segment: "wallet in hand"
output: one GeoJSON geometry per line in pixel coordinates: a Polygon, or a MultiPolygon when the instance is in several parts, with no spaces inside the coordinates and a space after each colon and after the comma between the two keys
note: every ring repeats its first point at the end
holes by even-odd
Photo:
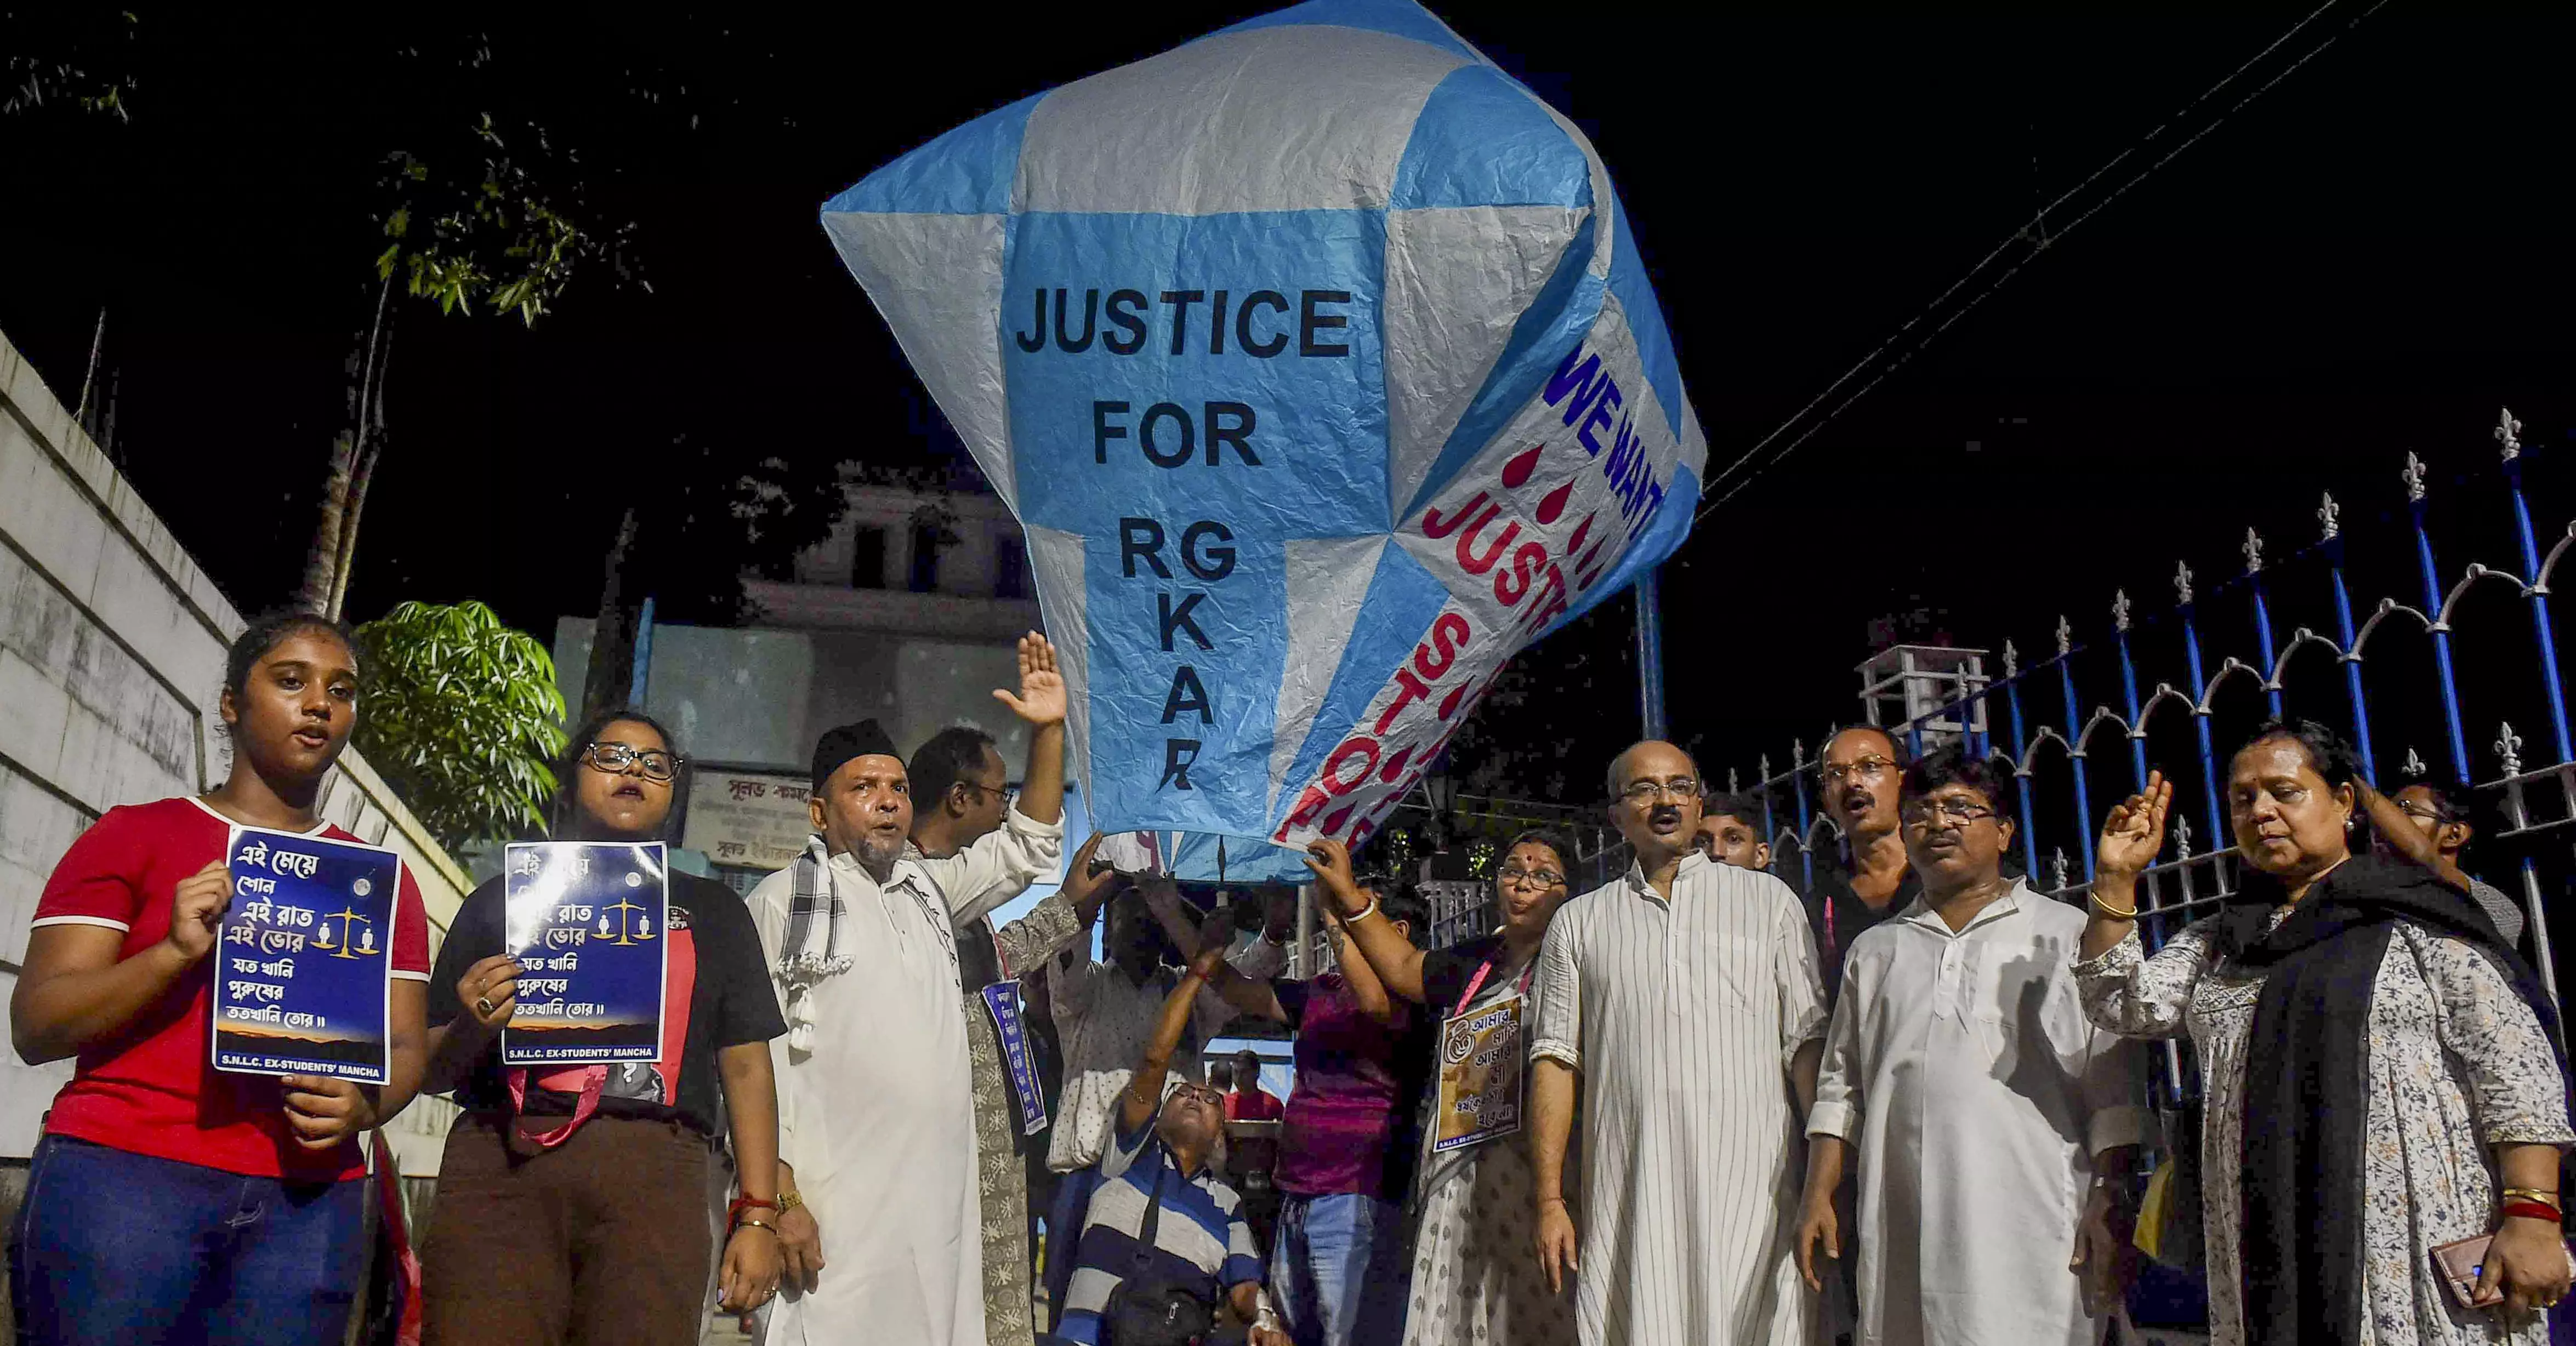
{"type": "Polygon", "coordinates": [[[2472,1309],[2488,1308],[2503,1302],[2505,1294],[2499,1289],[2490,1289],[2482,1296],[2477,1293],[2481,1267],[2492,1241],[2492,1235],[2482,1235],[2437,1246],[2429,1250],[2433,1268],[2460,1306],[2472,1309]]]}

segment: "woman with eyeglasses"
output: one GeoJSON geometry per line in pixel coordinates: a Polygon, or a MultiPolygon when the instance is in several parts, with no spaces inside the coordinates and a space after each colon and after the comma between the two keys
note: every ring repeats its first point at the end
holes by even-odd
{"type": "Polygon", "coordinates": [[[2573,1270],[2561,1232],[2560,1156],[2571,1141],[2563,1066],[2547,1029],[2556,1019],[2536,978],[2462,893],[2430,868],[2354,845],[2368,793],[2352,750],[2332,731],[2308,721],[2264,724],[2230,760],[2225,797],[2243,876],[2238,892],[2148,956],[2136,932],[2140,875],[2158,859],[2173,788],[2156,773],[2105,820],[2076,977],[2090,1018],[2105,1029],[2137,1038],[2191,1037],[2200,1063],[2204,1094],[2200,1191],[2214,1343],[2542,1343],[2548,1334],[2539,1312],[2566,1295],[2573,1270]],[[2446,1245],[2492,1236],[2467,1258],[2478,1292],[2500,1292],[2493,1307],[2465,1308],[2435,1260],[2446,1245]]]}
{"type": "MultiPolygon", "coordinates": [[[[585,1341],[692,1346],[699,1338],[711,1252],[716,1150],[730,1135],[740,1195],[731,1205],[719,1276],[722,1306],[747,1312],[770,1301],[780,1276],[777,1106],[768,1041],[786,1032],[755,926],[741,898],[719,881],[670,871],[662,1058],[659,1063],[537,1071],[502,1066],[499,1035],[513,1014],[519,965],[508,953],[504,879],[486,881],[459,908],[433,975],[428,1083],[466,1109],[449,1132],[424,1254],[424,1340],[432,1346],[585,1341]]],[[[687,765],[660,724],[635,710],[598,713],[572,735],[557,776],[556,840],[639,843],[664,840],[687,765]]]]}
{"type": "Polygon", "coordinates": [[[1572,846],[1552,832],[1525,831],[1503,849],[1496,876],[1494,908],[1502,919],[1495,931],[1442,949],[1419,949],[1386,921],[1363,919],[1363,894],[1345,878],[1347,859],[1317,863],[1323,888],[1340,909],[1347,938],[1392,993],[1443,1017],[1430,1036],[1431,1072],[1422,1105],[1427,1111],[1412,1202],[1420,1229],[1410,1270],[1415,1302],[1406,1324],[1405,1346],[1463,1346],[1504,1341],[1545,1346],[1576,1341],[1571,1296],[1552,1292],[1532,1255],[1534,1195],[1528,1150],[1512,1132],[1523,1109],[1524,1045],[1516,1034],[1495,1043],[1495,1027],[1528,1004],[1529,987],[1550,920],[1567,898],[1572,846]],[[1471,1114],[1485,1125],[1465,1125],[1471,1114]]]}
{"type": "Polygon", "coordinates": [[[360,662],[346,626],[299,611],[256,619],[229,648],[218,707],[232,762],[214,790],[110,809],[70,844],[39,896],[10,1007],[15,1049],[30,1065],[76,1058],[76,1068],[50,1104],[9,1243],[10,1281],[18,1341],[33,1346],[254,1341],[322,1346],[342,1340],[365,1269],[363,1158],[358,1138],[402,1109],[421,1080],[428,938],[422,899],[408,869],[402,874],[389,943],[388,1083],[380,1088],[330,1078],[217,1073],[208,1067],[210,989],[223,918],[234,892],[226,867],[234,828],[248,826],[358,842],[320,815],[321,785],[349,739],[361,702],[360,662]]]}

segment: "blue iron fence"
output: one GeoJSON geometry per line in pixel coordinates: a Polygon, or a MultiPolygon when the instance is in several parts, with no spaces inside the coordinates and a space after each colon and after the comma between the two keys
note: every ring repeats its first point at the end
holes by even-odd
{"type": "MultiPolygon", "coordinates": [[[[1977,660],[1952,660],[1908,675],[1937,684],[1912,715],[1887,722],[1920,753],[1936,726],[2014,764],[2019,857],[2037,888],[2080,902],[2094,875],[2094,838],[2108,804],[2135,791],[2153,766],[2175,783],[2177,804],[2165,858],[2142,879],[2143,932],[2152,946],[2235,891],[2234,855],[2222,800],[2224,755],[2259,720],[2289,713],[2334,724],[2351,735],[2372,780],[2393,792],[2389,745],[2400,745],[2407,773],[2468,789],[2489,820],[2464,866],[2474,873],[2517,872],[2541,979],[2557,997],[2547,895],[2563,891],[2576,866],[2576,769],[2550,604],[2550,579],[2576,539],[2573,521],[2542,552],[2527,492],[2521,425],[2506,411],[2493,429],[2501,473],[2463,473],[2462,498],[2495,506],[2436,518],[2426,464],[2409,452],[2402,471],[2403,527],[2386,539],[2350,535],[2330,494],[2315,512],[2318,534],[2289,557],[2267,560],[2263,539],[2249,528],[2237,572],[2202,590],[2188,562],[2177,566],[2173,607],[2144,617],[2124,592],[2114,595],[2108,629],[2084,638],[2061,617],[2053,656],[2026,667],[2007,641],[2000,676],[1987,681],[1977,660]],[[2435,544],[2493,548],[2508,529],[2515,566],[2469,565],[2446,589],[2435,544]],[[2529,765],[2514,720],[2547,725],[2549,765],[2529,765]],[[2389,593],[2356,619],[2352,592],[2374,582],[2389,593]],[[2434,742],[2447,770],[2424,771],[2417,741],[2434,742]],[[2235,647],[2210,671],[2203,651],[2235,647]],[[2463,645],[2474,645],[2477,659],[2464,677],[2463,645]],[[2492,731],[2484,754],[2469,748],[2492,731]]],[[[1822,811],[1815,764],[1802,741],[1783,772],[1762,761],[1757,787],[1778,873],[1795,884],[1812,878],[1817,849],[1838,841],[1822,811]]],[[[2168,1098],[2191,1092],[2178,1051],[2167,1050],[2168,1098]]]]}

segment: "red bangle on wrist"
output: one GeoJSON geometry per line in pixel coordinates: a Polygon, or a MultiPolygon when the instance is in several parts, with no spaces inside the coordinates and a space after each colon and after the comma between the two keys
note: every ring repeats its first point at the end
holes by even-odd
{"type": "Polygon", "coordinates": [[[2500,1215],[2505,1218],[2527,1218],[2547,1221],[2553,1224],[2561,1223],[2563,1218],[2561,1211],[2537,1202],[2522,1201],[2508,1204],[2501,1208],[2500,1215]]]}
{"type": "Polygon", "coordinates": [[[761,1210],[775,1213],[779,1210],[776,1200],[745,1197],[736,1197],[728,1206],[728,1225],[738,1224],[746,1210],[761,1210]]]}

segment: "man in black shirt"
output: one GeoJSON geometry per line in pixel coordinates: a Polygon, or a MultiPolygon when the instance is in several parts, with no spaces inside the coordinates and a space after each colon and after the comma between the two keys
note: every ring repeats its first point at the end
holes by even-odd
{"type": "Polygon", "coordinates": [[[1897,788],[1911,757],[1891,732],[1874,725],[1856,725],[1837,732],[1826,742],[1819,764],[1823,808],[1840,830],[1840,841],[1813,856],[1811,883],[1804,902],[1815,936],[1828,1007],[1839,999],[1844,953],[1862,931],[1903,911],[1920,892],[1919,880],[1910,872],[1900,830],[1897,788]]]}

